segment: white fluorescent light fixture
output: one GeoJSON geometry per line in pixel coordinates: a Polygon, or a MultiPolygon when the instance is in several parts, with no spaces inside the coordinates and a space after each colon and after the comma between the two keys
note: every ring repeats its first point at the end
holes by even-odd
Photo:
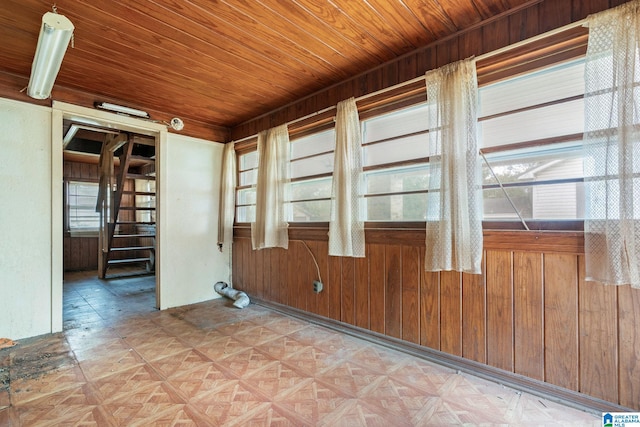
{"type": "Polygon", "coordinates": [[[144,118],[148,119],[150,116],[147,112],[140,110],[128,107],[110,103],[104,102],[97,102],[93,105],[97,108],[117,113],[144,118]]]}
{"type": "Polygon", "coordinates": [[[56,13],[48,12],[43,15],[36,51],[32,65],[30,78],[27,90],[28,96],[37,99],[46,99],[50,97],[51,91],[61,65],[63,58],[74,30],[74,26],[69,19],[62,15],[56,13]]]}

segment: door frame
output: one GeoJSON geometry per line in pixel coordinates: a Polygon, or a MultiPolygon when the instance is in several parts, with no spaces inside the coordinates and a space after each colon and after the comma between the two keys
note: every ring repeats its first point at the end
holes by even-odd
{"type": "Polygon", "coordinates": [[[52,147],[51,152],[51,205],[52,211],[51,222],[51,242],[52,246],[51,255],[52,292],[51,297],[52,308],[51,313],[52,332],[63,331],[63,325],[63,211],[64,207],[63,192],[63,120],[68,119],[107,128],[122,130],[155,137],[156,143],[156,243],[156,308],[161,306],[162,279],[159,266],[160,259],[162,228],[161,190],[158,176],[162,174],[160,159],[162,155],[161,148],[165,146],[168,130],[167,124],[125,116],[57,101],[53,101],[52,105],[51,136],[52,147]]]}

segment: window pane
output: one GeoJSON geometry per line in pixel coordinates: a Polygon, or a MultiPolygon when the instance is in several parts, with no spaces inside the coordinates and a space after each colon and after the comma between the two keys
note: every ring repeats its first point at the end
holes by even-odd
{"type": "Polygon", "coordinates": [[[335,147],[335,129],[330,130],[318,133],[307,136],[291,141],[291,159],[295,159],[325,152],[333,151],[335,147]]]}
{"type": "Polygon", "coordinates": [[[249,188],[245,189],[242,189],[237,192],[237,198],[236,205],[247,205],[256,203],[256,192],[255,188],[249,188]]]}
{"type": "Polygon", "coordinates": [[[486,86],[479,91],[480,107],[480,117],[491,115],[566,98],[584,93],[584,62],[580,60],[542,70],[486,86]]]}
{"type": "Polygon", "coordinates": [[[245,170],[257,168],[258,164],[258,155],[257,151],[253,151],[248,153],[240,155],[238,160],[238,169],[241,171],[245,171],[245,170]]]}
{"type": "Polygon", "coordinates": [[[334,153],[330,153],[324,155],[316,156],[299,160],[291,161],[291,178],[297,178],[320,174],[331,173],[333,170],[334,153]]]}
{"type": "MultiPolygon", "coordinates": [[[[581,146],[579,142],[574,143],[556,144],[535,149],[506,151],[486,156],[491,168],[501,183],[536,181],[542,181],[571,178],[581,178],[583,174],[583,164],[581,146]]],[[[487,165],[483,160],[482,167],[483,185],[498,183],[487,165]]]]}
{"type": "Polygon", "coordinates": [[[239,175],[239,185],[243,186],[256,184],[257,180],[257,169],[253,169],[245,172],[241,172],[239,175]]]}
{"type": "Polygon", "coordinates": [[[253,222],[255,219],[255,205],[251,206],[241,206],[237,207],[236,212],[236,217],[238,222],[244,223],[253,222]]]}
{"type": "MultiPolygon", "coordinates": [[[[326,178],[322,179],[310,180],[292,183],[292,200],[294,201],[314,199],[329,198],[331,197],[332,185],[332,178],[326,178]]],[[[324,219],[328,221],[328,217],[324,219]]]]}
{"type": "Polygon", "coordinates": [[[569,183],[520,187],[500,189],[484,189],[484,218],[489,220],[510,219],[519,219],[505,195],[505,190],[524,219],[554,220],[567,219],[582,219],[584,215],[584,194],[583,183],[569,183]]]}
{"type": "Polygon", "coordinates": [[[429,156],[429,147],[428,134],[419,134],[370,145],[363,147],[363,162],[364,166],[370,166],[415,159],[429,156]]]}
{"type": "Polygon", "coordinates": [[[97,201],[98,187],[97,183],[70,181],[67,186],[67,197],[68,227],[70,231],[77,230],[82,230],[86,231],[93,230],[98,230],[100,225],[100,213],[95,210],[97,201]]]}
{"type": "Polygon", "coordinates": [[[520,187],[516,188],[494,189],[487,189],[483,191],[484,220],[519,220],[517,212],[525,219],[532,219],[532,194],[531,187],[520,187]],[[505,194],[506,192],[514,205],[518,211],[516,212],[505,194]]]}
{"type": "Polygon", "coordinates": [[[421,131],[427,130],[428,126],[428,118],[426,105],[418,105],[395,112],[387,114],[364,121],[363,123],[364,143],[391,138],[421,131]]]}
{"type": "Polygon", "coordinates": [[[428,189],[428,182],[429,178],[427,165],[394,169],[390,169],[365,173],[366,189],[366,194],[375,194],[395,192],[421,191],[428,189]]]}
{"type": "MultiPolygon", "coordinates": [[[[140,192],[155,193],[155,186],[156,182],[151,180],[135,180],[134,183],[136,192],[140,192]]],[[[155,208],[155,195],[149,195],[135,195],[135,203],[137,207],[146,207],[155,208]]],[[[136,213],[136,220],[142,222],[155,222],[155,210],[138,210],[136,213]]]]}
{"type": "Polygon", "coordinates": [[[583,99],[507,115],[480,122],[481,136],[481,147],[490,147],[513,143],[581,133],[583,132],[584,116],[583,99]]]}
{"type": "Polygon", "coordinates": [[[426,215],[426,193],[422,194],[404,194],[381,196],[366,197],[367,221],[425,221],[426,215]]]}
{"type": "Polygon", "coordinates": [[[330,216],[331,202],[330,200],[317,200],[313,201],[291,202],[293,214],[292,222],[318,222],[322,221],[325,222],[329,221],[330,216]]]}

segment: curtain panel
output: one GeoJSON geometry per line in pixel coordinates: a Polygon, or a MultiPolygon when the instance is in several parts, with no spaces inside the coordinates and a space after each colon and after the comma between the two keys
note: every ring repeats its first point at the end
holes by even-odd
{"type": "Polygon", "coordinates": [[[332,193],[331,216],[329,227],[329,255],[336,256],[365,257],[365,238],[364,223],[361,218],[360,212],[362,168],[361,153],[362,133],[355,99],[351,98],[337,104],[337,109],[335,130],[336,138],[332,193]]]}
{"type": "Polygon", "coordinates": [[[429,112],[429,183],[427,200],[425,271],[448,271],[452,270],[476,274],[481,274],[483,236],[482,231],[482,202],[479,154],[477,140],[477,79],[474,59],[469,59],[449,64],[425,74],[429,112]]]}
{"type": "Polygon", "coordinates": [[[587,280],[616,285],[629,284],[633,287],[640,288],[640,53],[640,1],[636,0],[588,17],[589,38],[585,64],[585,129],[583,142],[586,210],[585,217],[585,259],[587,280]]]}
{"type": "Polygon", "coordinates": [[[231,245],[233,240],[233,229],[235,209],[236,173],[236,159],[234,143],[232,142],[224,145],[222,159],[222,163],[220,187],[220,198],[218,222],[218,244],[221,249],[224,244],[231,245]]]}
{"type": "Polygon", "coordinates": [[[287,207],[290,176],[290,151],[288,130],[286,124],[263,131],[258,134],[257,150],[258,154],[258,164],[256,192],[255,220],[251,225],[252,246],[254,250],[276,247],[288,248],[288,234],[287,207]]]}

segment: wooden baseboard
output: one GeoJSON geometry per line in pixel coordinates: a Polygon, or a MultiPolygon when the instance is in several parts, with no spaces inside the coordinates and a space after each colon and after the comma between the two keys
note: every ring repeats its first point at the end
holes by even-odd
{"type": "Polygon", "coordinates": [[[252,297],[252,301],[260,305],[281,313],[287,315],[311,322],[311,323],[411,355],[436,364],[461,372],[491,381],[516,390],[524,392],[583,411],[599,415],[603,412],[629,412],[633,409],[577,392],[480,363],[418,345],[324,317],[288,306],[258,299],[252,297]]]}

